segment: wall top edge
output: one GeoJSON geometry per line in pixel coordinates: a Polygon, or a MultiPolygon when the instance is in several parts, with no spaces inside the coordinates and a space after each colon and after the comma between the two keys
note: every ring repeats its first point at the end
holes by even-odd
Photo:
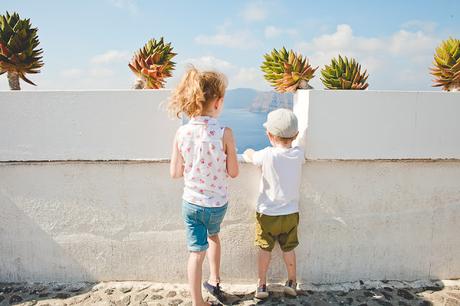
{"type": "MultiPolygon", "coordinates": [[[[63,160],[0,160],[0,165],[29,164],[48,164],[55,163],[59,164],[68,163],[97,163],[122,164],[131,163],[135,164],[140,163],[170,163],[170,159],[168,158],[158,159],[126,159],[108,160],[104,159],[96,160],[83,160],[79,159],[63,160]]],[[[408,158],[406,159],[403,158],[399,159],[306,159],[306,162],[375,162],[460,162],[460,158],[413,158],[414,159],[408,158]]],[[[252,164],[252,163],[239,160],[239,164],[252,164]]]]}
{"type": "MultiPolygon", "coordinates": [[[[59,92],[131,92],[142,93],[165,92],[169,92],[173,89],[164,89],[146,89],[142,90],[130,89],[67,89],[45,90],[22,90],[18,91],[6,90],[0,90],[0,93],[10,93],[14,94],[29,93],[35,93],[50,92],[54,93],[59,92]]],[[[299,89],[298,92],[326,92],[335,93],[339,92],[358,93],[374,92],[393,93],[427,93],[450,94],[460,94],[460,92],[450,92],[430,90],[365,90],[337,90],[315,89],[299,89]]],[[[264,92],[269,92],[267,91],[259,90],[258,91],[264,92]]],[[[231,88],[226,90],[232,90],[231,88]]]]}
{"type": "Polygon", "coordinates": [[[169,92],[173,89],[148,89],[144,90],[128,89],[90,89],[92,90],[78,89],[75,90],[71,89],[65,90],[22,90],[18,91],[6,90],[0,90],[0,93],[10,93],[14,94],[29,93],[46,93],[71,92],[69,93],[76,92],[91,93],[95,92],[99,93],[100,92],[129,92],[144,93],[165,92],[169,92]]]}
{"type": "Polygon", "coordinates": [[[336,90],[316,89],[312,90],[302,89],[297,90],[300,92],[313,92],[318,93],[316,92],[333,93],[351,93],[355,94],[376,93],[419,93],[440,94],[453,94],[457,95],[460,94],[460,92],[452,92],[428,90],[421,90],[423,91],[417,90],[336,90]]]}

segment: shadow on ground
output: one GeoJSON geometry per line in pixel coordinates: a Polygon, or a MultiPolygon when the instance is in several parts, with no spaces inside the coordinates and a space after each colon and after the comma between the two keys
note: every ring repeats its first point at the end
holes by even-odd
{"type": "MultiPolygon", "coordinates": [[[[83,297],[92,291],[94,283],[81,282],[83,283],[73,283],[69,284],[55,283],[0,283],[0,305],[35,305],[42,301],[51,301],[65,300],[74,297],[82,296],[83,297]]],[[[80,302],[84,303],[84,297],[80,302]]]]}

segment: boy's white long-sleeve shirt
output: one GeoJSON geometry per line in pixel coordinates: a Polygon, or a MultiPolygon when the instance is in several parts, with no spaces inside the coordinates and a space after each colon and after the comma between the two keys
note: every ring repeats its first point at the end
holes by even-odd
{"type": "Polygon", "coordinates": [[[289,148],[271,147],[267,147],[264,149],[253,153],[252,162],[255,165],[261,166],[262,172],[257,203],[257,212],[267,215],[274,216],[291,214],[299,211],[299,199],[301,179],[301,171],[302,165],[305,161],[303,148],[297,147],[289,148]]]}

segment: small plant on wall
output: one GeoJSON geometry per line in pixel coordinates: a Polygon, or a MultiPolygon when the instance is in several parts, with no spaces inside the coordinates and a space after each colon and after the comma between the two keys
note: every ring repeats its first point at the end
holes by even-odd
{"type": "Polygon", "coordinates": [[[448,91],[460,91],[460,39],[449,38],[441,43],[436,49],[434,56],[433,68],[431,68],[431,74],[435,77],[433,86],[438,87],[442,86],[443,90],[448,91]]]}
{"type": "Polygon", "coordinates": [[[294,92],[298,89],[312,89],[308,82],[314,77],[314,73],[319,67],[314,68],[309,64],[308,60],[299,53],[296,53],[291,50],[288,52],[284,47],[279,51],[273,48],[273,51],[264,55],[265,60],[260,69],[265,73],[264,76],[267,81],[275,88],[275,90],[281,93],[288,92],[294,92]]]}
{"type": "Polygon", "coordinates": [[[321,71],[322,76],[321,79],[322,82],[327,89],[352,89],[363,90],[368,87],[367,78],[368,78],[367,69],[361,74],[361,65],[357,63],[355,59],[351,58],[343,57],[339,55],[338,58],[333,58],[330,65],[326,65],[321,71]]]}
{"type": "Polygon", "coordinates": [[[27,78],[25,74],[35,74],[40,72],[40,69],[43,65],[41,53],[43,53],[42,49],[38,49],[39,41],[37,33],[37,28],[33,28],[29,19],[21,19],[17,12],[10,15],[7,11],[5,15],[0,15],[0,75],[7,73],[9,85],[11,90],[20,90],[19,78],[32,85],[36,85],[32,81],[27,78]]]}
{"type": "Polygon", "coordinates": [[[158,41],[154,39],[149,40],[144,46],[135,53],[131,61],[128,65],[129,67],[138,78],[134,86],[135,89],[155,89],[164,88],[166,80],[165,79],[172,76],[172,71],[174,70],[175,64],[171,59],[177,54],[172,52],[173,48],[171,47],[171,43],[165,43],[162,36],[158,41]]]}

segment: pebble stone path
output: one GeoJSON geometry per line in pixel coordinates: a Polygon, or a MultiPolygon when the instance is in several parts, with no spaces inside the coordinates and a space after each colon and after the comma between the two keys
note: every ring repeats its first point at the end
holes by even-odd
{"type": "MultiPolygon", "coordinates": [[[[396,305],[400,306],[415,305],[444,305],[449,306],[460,305],[460,280],[453,281],[439,281],[421,285],[399,282],[375,282],[371,284],[360,282],[348,286],[312,287],[306,287],[299,291],[299,296],[292,298],[283,295],[281,285],[269,285],[270,297],[265,300],[256,300],[253,295],[253,286],[243,285],[231,285],[223,288],[228,295],[227,305],[304,305],[319,306],[328,305],[387,306],[396,305]],[[373,289],[368,287],[373,285],[373,289]]],[[[165,284],[146,282],[103,282],[99,283],[0,283],[0,306],[9,305],[112,305],[116,306],[127,305],[149,305],[188,306],[192,305],[186,285],[165,284]]],[[[213,297],[204,295],[208,301],[216,301],[213,297]]]]}

